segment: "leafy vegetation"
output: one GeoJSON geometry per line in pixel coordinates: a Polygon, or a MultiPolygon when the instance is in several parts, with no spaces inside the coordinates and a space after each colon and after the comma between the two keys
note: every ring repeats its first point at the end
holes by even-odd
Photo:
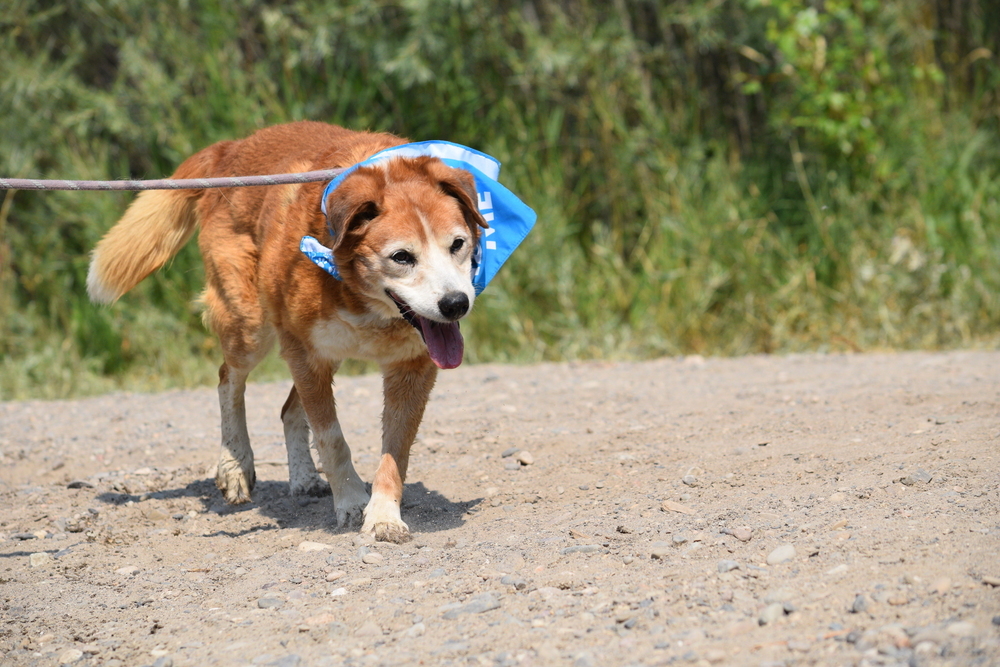
{"type": "MultiPolygon", "coordinates": [[[[322,120],[360,129],[388,130],[415,140],[442,138],[478,147],[505,162],[502,179],[539,213],[537,228],[483,296],[465,328],[470,360],[530,361],[578,358],[635,358],[682,353],[714,354],[996,345],[1000,314],[1000,5],[986,0],[665,0],[341,1],[94,0],[83,2],[8,0],[0,24],[0,176],[98,179],[163,177],[191,153],[215,141],[243,136],[267,125],[299,119],[322,120]]],[[[86,298],[87,253],[128,204],[129,194],[0,192],[0,397],[66,396],[123,387],[141,389],[211,382],[220,356],[195,307],[203,274],[194,244],[112,308],[95,307],[86,298]]],[[[272,358],[257,377],[283,372],[272,358]]]]}

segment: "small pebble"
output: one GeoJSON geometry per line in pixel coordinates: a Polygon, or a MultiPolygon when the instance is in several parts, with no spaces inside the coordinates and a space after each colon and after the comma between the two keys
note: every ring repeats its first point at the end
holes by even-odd
{"type": "Polygon", "coordinates": [[[783,605],[780,603],[773,603],[765,607],[758,619],[758,623],[762,626],[772,623],[785,615],[785,611],[783,605]]]}
{"type": "Polygon", "coordinates": [[[115,570],[115,574],[122,576],[134,576],[140,572],[140,568],[133,566],[124,566],[126,567],[119,568],[115,570]]]}
{"type": "Polygon", "coordinates": [[[522,465],[526,466],[530,465],[534,463],[534,459],[531,453],[527,451],[523,450],[517,453],[515,458],[522,465]]]}
{"type": "Polygon", "coordinates": [[[695,510],[681,503],[667,499],[662,502],[661,506],[661,510],[667,512],[677,512],[687,514],[694,514],[695,510]]]}
{"type": "Polygon", "coordinates": [[[332,548],[329,545],[311,541],[304,541],[298,544],[298,550],[304,552],[310,552],[321,551],[332,548]]]}
{"type": "Polygon", "coordinates": [[[739,563],[735,561],[731,560],[720,560],[717,565],[717,569],[719,573],[723,573],[728,572],[735,569],[739,569],[740,567],[739,563]]]}
{"type": "Polygon", "coordinates": [[[725,651],[721,649],[708,649],[704,655],[704,660],[711,664],[723,663],[727,661],[729,654],[725,651]]]}
{"type": "Polygon", "coordinates": [[[982,576],[983,583],[994,587],[1000,587],[1000,577],[994,576],[987,576],[982,576]]]}
{"type": "Polygon", "coordinates": [[[515,590],[524,590],[527,586],[527,581],[522,578],[512,575],[505,575],[499,580],[502,584],[511,586],[515,588],[515,590]]]}
{"type": "Polygon", "coordinates": [[[794,546],[790,544],[783,544],[771,551],[767,557],[766,561],[768,565],[776,565],[793,559],[796,555],[796,550],[794,546]]]}
{"type": "Polygon", "coordinates": [[[738,527],[730,530],[730,534],[737,539],[742,542],[746,542],[750,540],[752,535],[752,531],[748,528],[742,527],[738,527]]]}
{"type": "Polygon", "coordinates": [[[282,599],[274,597],[263,597],[257,600],[257,605],[259,609],[276,609],[281,607],[284,602],[282,599]]]}
{"type": "Polygon", "coordinates": [[[686,485],[694,487],[698,485],[698,479],[693,475],[688,474],[683,477],[681,481],[686,485]]]}
{"type": "Polygon", "coordinates": [[[516,447],[512,447],[505,450],[501,453],[501,458],[508,458],[518,453],[520,449],[516,447]]]}
{"type": "Polygon", "coordinates": [[[856,596],[849,609],[849,613],[857,613],[864,612],[868,607],[868,601],[866,595],[860,594],[856,596]]]}
{"type": "Polygon", "coordinates": [[[679,546],[684,544],[689,540],[686,536],[682,534],[673,534],[671,540],[671,541],[674,546],[679,546]]]}
{"type": "Polygon", "coordinates": [[[347,589],[343,587],[339,587],[331,591],[330,595],[335,597],[338,596],[342,596],[347,594],[347,589]]]}
{"type": "Polygon", "coordinates": [[[918,468],[915,472],[911,473],[907,476],[900,480],[903,485],[912,486],[918,484],[924,484],[928,483],[932,480],[932,476],[927,471],[918,468]]]}
{"type": "Polygon", "coordinates": [[[67,649],[58,655],[58,662],[63,665],[75,662],[83,657],[83,652],[78,649],[67,649]]]}
{"type": "Polygon", "coordinates": [[[665,559],[669,553],[670,549],[670,545],[665,542],[658,541],[653,543],[651,546],[651,550],[650,555],[652,559],[665,559]]]}
{"type": "Polygon", "coordinates": [[[586,544],[582,545],[576,545],[564,548],[560,551],[562,555],[569,555],[579,553],[595,553],[599,552],[603,549],[600,545],[592,544],[586,544]]]}
{"type": "Polygon", "coordinates": [[[946,577],[943,577],[936,579],[932,585],[933,590],[940,595],[946,594],[951,588],[952,583],[950,578],[946,577]]]}
{"type": "Polygon", "coordinates": [[[380,554],[375,552],[371,552],[366,554],[362,558],[362,562],[366,564],[379,564],[383,562],[385,558],[380,554]]]}
{"type": "Polygon", "coordinates": [[[958,637],[971,637],[975,635],[976,631],[975,625],[967,621],[957,621],[949,624],[945,629],[948,634],[958,637]]]}
{"type": "Polygon", "coordinates": [[[521,468],[521,464],[516,460],[512,459],[504,462],[504,470],[518,470],[521,468]]]}
{"type": "Polygon", "coordinates": [[[469,602],[455,609],[450,610],[443,614],[443,619],[450,620],[456,618],[463,614],[474,614],[483,613],[500,607],[500,603],[493,593],[483,593],[472,597],[469,602]]]}
{"type": "Polygon", "coordinates": [[[346,572],[340,570],[331,572],[326,575],[326,581],[331,582],[335,581],[345,576],[346,576],[346,572]]]}
{"type": "Polygon", "coordinates": [[[29,566],[32,568],[44,567],[52,562],[52,556],[46,552],[39,552],[37,553],[33,553],[29,555],[29,566]]]}

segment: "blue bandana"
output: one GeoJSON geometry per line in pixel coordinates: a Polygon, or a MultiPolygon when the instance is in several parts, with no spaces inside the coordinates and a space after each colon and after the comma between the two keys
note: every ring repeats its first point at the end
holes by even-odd
{"type": "MultiPolygon", "coordinates": [[[[472,280],[477,296],[482,292],[504,263],[532,229],[536,219],[535,212],[497,181],[501,164],[495,158],[465,146],[443,141],[427,141],[398,146],[383,150],[364,161],[349,168],[328,184],[322,194],[321,209],[326,215],[326,201],[330,193],[355,169],[391,158],[412,158],[426,156],[438,158],[451,167],[466,170],[473,175],[477,192],[479,212],[491,227],[482,230],[478,246],[474,251],[472,265],[472,280]]],[[[299,248],[312,262],[337,279],[341,279],[331,250],[311,236],[303,236],[299,248]]]]}

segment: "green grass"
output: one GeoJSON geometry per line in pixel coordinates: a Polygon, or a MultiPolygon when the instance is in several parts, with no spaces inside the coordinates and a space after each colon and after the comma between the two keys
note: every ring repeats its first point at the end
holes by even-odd
{"type": "MultiPolygon", "coordinates": [[[[468,362],[641,358],[667,354],[725,355],[768,352],[996,347],[1000,322],[1000,135],[998,120],[1000,8],[973,1],[960,26],[938,26],[939,11],[917,12],[904,0],[875,3],[828,0],[820,13],[799,0],[572,2],[471,3],[436,0],[409,2],[121,2],[60,3],[13,0],[0,18],[0,175],[100,179],[167,176],[186,156],[216,140],[237,138],[270,124],[303,118],[470,144],[503,160],[502,180],[540,214],[536,229],[481,298],[464,327],[468,362]]],[[[85,299],[88,252],[131,200],[127,194],[0,192],[0,398],[63,397],[121,389],[146,390],[214,383],[220,355],[195,306],[203,272],[194,243],[112,308],[96,307],[85,299]]],[[[284,376],[283,363],[272,355],[255,377],[284,376]]]]}

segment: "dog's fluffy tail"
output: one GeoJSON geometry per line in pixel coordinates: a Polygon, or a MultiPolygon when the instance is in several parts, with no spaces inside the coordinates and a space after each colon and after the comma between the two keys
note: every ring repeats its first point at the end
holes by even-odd
{"type": "MultiPolygon", "coordinates": [[[[198,226],[197,203],[204,192],[201,188],[187,190],[143,191],[131,204],[122,218],[105,235],[92,252],[87,281],[88,292],[92,301],[100,303],[113,303],[151,273],[161,267],[183,247],[198,226]]],[[[178,179],[211,177],[229,142],[221,142],[203,150],[187,159],[170,178],[178,179]]]]}

